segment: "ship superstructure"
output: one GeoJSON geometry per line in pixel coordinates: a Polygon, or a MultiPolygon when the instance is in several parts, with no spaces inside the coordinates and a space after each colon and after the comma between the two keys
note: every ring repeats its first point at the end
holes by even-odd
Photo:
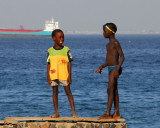
{"type": "Polygon", "coordinates": [[[46,21],[45,23],[45,27],[44,31],[52,31],[56,29],[59,29],[59,23],[58,22],[54,22],[54,19],[52,17],[51,21],[46,21]]]}

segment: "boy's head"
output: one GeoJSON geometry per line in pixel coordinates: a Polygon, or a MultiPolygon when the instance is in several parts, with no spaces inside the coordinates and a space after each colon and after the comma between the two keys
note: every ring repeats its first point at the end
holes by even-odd
{"type": "Polygon", "coordinates": [[[105,23],[107,24],[103,25],[103,29],[104,33],[110,34],[113,35],[116,33],[117,29],[116,25],[113,23],[105,23]]]}
{"type": "Polygon", "coordinates": [[[60,29],[56,29],[52,31],[52,38],[56,36],[56,33],[61,32],[63,33],[64,32],[60,29]]]}
{"type": "Polygon", "coordinates": [[[59,29],[55,29],[52,33],[52,38],[57,45],[62,46],[62,45],[64,41],[64,35],[63,31],[59,29]]]}

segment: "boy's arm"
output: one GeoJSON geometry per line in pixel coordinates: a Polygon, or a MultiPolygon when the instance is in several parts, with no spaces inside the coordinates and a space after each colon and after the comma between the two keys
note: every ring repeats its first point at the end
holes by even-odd
{"type": "Polygon", "coordinates": [[[71,53],[71,51],[69,49],[67,53],[69,63],[68,61],[68,73],[69,73],[67,81],[69,85],[70,84],[72,83],[71,74],[71,63],[73,60],[71,53]]]}
{"type": "MultiPolygon", "coordinates": [[[[107,54],[106,56],[106,62],[99,67],[100,71],[101,70],[106,67],[107,67],[107,54]]],[[[107,44],[106,46],[106,51],[107,49],[107,44]]]]}
{"type": "Polygon", "coordinates": [[[51,82],[49,74],[50,68],[50,64],[47,64],[47,78],[49,86],[51,87],[51,83],[49,82],[51,82]]]}
{"type": "Polygon", "coordinates": [[[121,47],[119,42],[117,41],[116,40],[115,44],[117,51],[120,57],[120,60],[116,70],[117,70],[118,73],[119,71],[119,70],[123,63],[125,59],[124,54],[121,47]]]}
{"type": "Polygon", "coordinates": [[[107,66],[107,62],[105,63],[99,67],[100,70],[106,67],[107,66]]]}
{"type": "Polygon", "coordinates": [[[97,72],[101,74],[101,73],[104,67],[105,68],[107,66],[107,62],[105,63],[98,68],[95,72],[96,73],[97,72]]]}
{"type": "Polygon", "coordinates": [[[71,62],[68,62],[68,71],[69,75],[67,81],[70,85],[72,83],[71,76],[71,62]]]}

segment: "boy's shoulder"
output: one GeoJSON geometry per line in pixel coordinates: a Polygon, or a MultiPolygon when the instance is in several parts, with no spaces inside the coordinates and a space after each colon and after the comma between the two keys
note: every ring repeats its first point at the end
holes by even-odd
{"type": "Polygon", "coordinates": [[[63,47],[69,50],[69,47],[65,46],[63,47]]]}
{"type": "MultiPolygon", "coordinates": [[[[48,52],[54,50],[53,46],[49,48],[48,51],[48,52]]],[[[63,49],[70,50],[69,47],[65,46],[64,45],[63,49]]]]}
{"type": "Polygon", "coordinates": [[[53,46],[49,48],[48,51],[49,52],[53,50],[53,46]]]}
{"type": "Polygon", "coordinates": [[[49,50],[53,49],[53,48],[53,46],[48,49],[49,50]]]}
{"type": "Polygon", "coordinates": [[[113,42],[113,45],[118,48],[121,47],[120,43],[116,38],[113,42]]]}
{"type": "Polygon", "coordinates": [[[119,42],[115,37],[112,41],[112,43],[116,44],[114,45],[119,44],[119,42]]]}
{"type": "Polygon", "coordinates": [[[70,50],[69,47],[65,46],[63,47],[64,51],[68,52],[70,50]]]}

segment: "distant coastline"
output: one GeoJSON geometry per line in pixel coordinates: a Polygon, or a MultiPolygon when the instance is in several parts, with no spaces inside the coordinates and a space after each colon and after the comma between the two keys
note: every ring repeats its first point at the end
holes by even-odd
{"type": "MultiPolygon", "coordinates": [[[[70,35],[100,35],[104,32],[87,31],[64,31],[65,34],[70,35]]],[[[49,37],[52,35],[30,35],[16,34],[0,34],[0,37],[49,37]]],[[[129,35],[145,35],[149,34],[158,35],[160,34],[160,32],[125,32],[119,31],[121,32],[117,32],[117,34],[121,34],[124,35],[122,34],[126,35],[124,34],[129,35]]]]}
{"type": "MultiPolygon", "coordinates": [[[[117,34],[160,34],[160,30],[159,32],[157,31],[118,31],[117,34]]],[[[65,31],[64,30],[65,34],[102,34],[103,32],[104,31],[99,32],[101,31],[65,31]]]]}

